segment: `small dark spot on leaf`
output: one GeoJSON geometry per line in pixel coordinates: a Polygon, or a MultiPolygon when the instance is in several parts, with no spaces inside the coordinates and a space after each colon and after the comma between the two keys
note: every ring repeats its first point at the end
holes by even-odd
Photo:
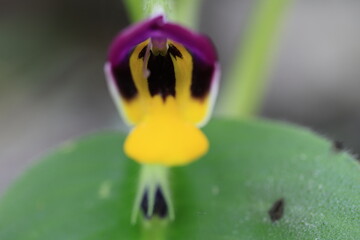
{"type": "Polygon", "coordinates": [[[281,219],[284,213],[285,202],[284,198],[282,198],[278,200],[274,202],[274,203],[268,212],[269,215],[272,222],[274,222],[281,219]]]}
{"type": "Polygon", "coordinates": [[[335,152],[341,151],[344,150],[344,146],[343,142],[335,140],[334,142],[333,140],[333,145],[332,147],[335,152]]]}

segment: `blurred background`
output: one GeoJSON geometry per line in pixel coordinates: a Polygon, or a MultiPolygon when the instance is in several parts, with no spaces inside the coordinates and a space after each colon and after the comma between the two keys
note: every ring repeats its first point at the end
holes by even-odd
{"type": "MultiPolygon", "coordinates": [[[[95,0],[82,1],[78,0],[0,0],[0,195],[12,181],[43,153],[67,140],[96,131],[119,129],[123,126],[109,95],[102,70],[108,45],[119,30],[125,27],[129,22],[121,0],[112,0],[101,3],[95,0]]],[[[353,153],[360,153],[360,10],[360,0],[294,0],[285,15],[277,46],[277,50],[273,57],[264,104],[261,113],[262,117],[295,123],[308,127],[324,136],[342,141],[353,153]]],[[[252,0],[204,0],[200,20],[200,31],[210,36],[217,46],[224,72],[228,69],[237,41],[241,41],[256,3],[252,0]]]]}

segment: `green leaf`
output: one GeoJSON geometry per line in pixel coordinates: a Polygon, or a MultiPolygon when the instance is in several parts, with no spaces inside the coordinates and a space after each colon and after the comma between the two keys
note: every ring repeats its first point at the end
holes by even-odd
{"type": "Polygon", "coordinates": [[[125,136],[119,133],[102,133],[66,144],[45,158],[22,176],[6,193],[0,203],[0,239],[9,240],[33,240],[134,239],[244,239],[248,240],[255,239],[357,239],[360,234],[359,222],[360,216],[360,165],[347,153],[333,149],[332,143],[304,129],[292,126],[258,121],[213,120],[205,129],[211,143],[211,149],[207,156],[191,165],[172,169],[171,174],[172,191],[175,210],[175,222],[153,221],[152,228],[144,224],[130,225],[130,218],[137,182],[139,166],[125,157],[122,152],[122,146],[125,136]],[[277,222],[272,222],[268,212],[274,203],[283,197],[284,201],[283,215],[277,222]]]}

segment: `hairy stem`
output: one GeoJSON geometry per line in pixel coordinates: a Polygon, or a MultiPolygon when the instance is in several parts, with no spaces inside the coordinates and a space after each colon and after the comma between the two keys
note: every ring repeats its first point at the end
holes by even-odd
{"type": "Polygon", "coordinates": [[[162,13],[171,21],[177,22],[186,26],[193,28],[197,28],[198,24],[199,11],[201,4],[202,0],[123,0],[131,21],[134,22],[140,21],[151,16],[162,13]]]}

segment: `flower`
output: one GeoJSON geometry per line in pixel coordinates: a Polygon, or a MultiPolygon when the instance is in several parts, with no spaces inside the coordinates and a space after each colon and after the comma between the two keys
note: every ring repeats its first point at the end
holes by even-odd
{"type": "Polygon", "coordinates": [[[124,144],[124,150],[127,155],[139,163],[160,164],[168,166],[183,165],[193,161],[205,154],[208,150],[209,146],[208,140],[199,128],[207,122],[212,110],[216,96],[220,74],[220,69],[214,47],[208,38],[177,24],[166,22],[165,17],[160,15],[130,26],[117,36],[110,47],[108,58],[105,67],[107,82],[113,99],[126,122],[133,127],[124,144]]]}

